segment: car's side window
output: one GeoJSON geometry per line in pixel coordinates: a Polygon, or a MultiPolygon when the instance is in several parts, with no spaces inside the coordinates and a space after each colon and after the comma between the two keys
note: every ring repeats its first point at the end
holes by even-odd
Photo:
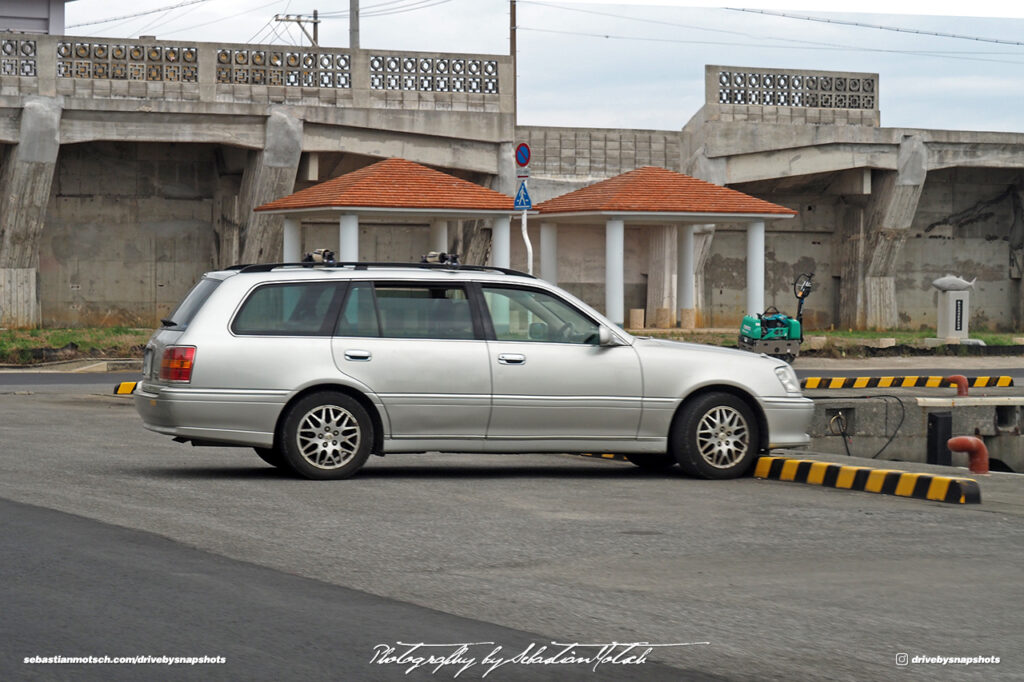
{"type": "Polygon", "coordinates": [[[485,286],[482,289],[497,340],[582,344],[595,345],[599,343],[599,325],[569,304],[550,294],[537,290],[485,286]]]}
{"type": "Polygon", "coordinates": [[[236,335],[282,335],[329,336],[333,320],[328,317],[339,286],[331,282],[303,282],[297,283],[263,285],[251,292],[234,319],[231,328],[236,335]]]}
{"type": "Polygon", "coordinates": [[[335,333],[337,336],[360,337],[380,337],[380,329],[372,284],[368,283],[356,283],[351,285],[341,311],[335,333]]]}
{"type": "Polygon", "coordinates": [[[475,339],[471,309],[466,291],[462,286],[399,284],[376,284],[375,291],[380,323],[381,336],[390,338],[475,339]]]}

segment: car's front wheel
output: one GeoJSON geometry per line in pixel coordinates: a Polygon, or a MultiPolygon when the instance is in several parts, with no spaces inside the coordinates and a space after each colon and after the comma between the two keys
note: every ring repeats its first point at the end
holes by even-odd
{"type": "Polygon", "coordinates": [[[299,475],[312,479],[345,479],[355,474],[368,458],[373,437],[372,421],[363,406],[350,396],[332,391],[323,391],[308,395],[295,403],[290,409],[282,425],[281,441],[286,461],[299,475]]]}
{"type": "Polygon", "coordinates": [[[676,417],[670,436],[670,449],[683,471],[691,475],[712,479],[734,478],[746,473],[757,458],[759,439],[758,425],[752,410],[743,400],[729,393],[714,392],[698,396],[676,417]]]}

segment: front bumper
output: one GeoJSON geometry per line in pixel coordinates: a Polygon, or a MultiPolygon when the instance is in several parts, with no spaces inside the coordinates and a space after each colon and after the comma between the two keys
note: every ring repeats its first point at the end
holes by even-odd
{"type": "Polygon", "coordinates": [[[788,397],[784,398],[762,398],[761,401],[768,427],[768,449],[803,446],[810,442],[810,437],[807,431],[814,413],[814,403],[811,399],[803,397],[788,397]]]}

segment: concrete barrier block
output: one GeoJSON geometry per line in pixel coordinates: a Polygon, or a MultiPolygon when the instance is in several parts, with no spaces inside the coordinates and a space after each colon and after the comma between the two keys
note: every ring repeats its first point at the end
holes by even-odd
{"type": "Polygon", "coordinates": [[[675,321],[672,309],[659,307],[655,311],[655,322],[654,326],[657,328],[666,329],[674,326],[675,321]]]}
{"type": "Polygon", "coordinates": [[[868,341],[867,346],[875,348],[888,348],[895,347],[896,343],[896,339],[892,337],[884,337],[880,338],[874,339],[868,341]]]}
{"type": "Polygon", "coordinates": [[[645,313],[644,309],[629,309],[629,329],[644,329],[644,321],[645,313]]]}
{"type": "Polygon", "coordinates": [[[820,350],[824,348],[828,340],[827,336],[806,336],[804,340],[805,344],[807,344],[808,348],[812,350],[820,350]]]}
{"type": "Polygon", "coordinates": [[[1014,337],[1013,336],[1012,341],[1014,345],[1024,345],[1024,337],[1014,337]]]}

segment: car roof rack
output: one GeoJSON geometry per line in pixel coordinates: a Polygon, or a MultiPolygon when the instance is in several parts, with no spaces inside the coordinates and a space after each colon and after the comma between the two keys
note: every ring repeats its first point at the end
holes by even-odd
{"type": "Polygon", "coordinates": [[[414,268],[435,270],[489,272],[498,272],[503,274],[533,278],[533,275],[512,269],[493,266],[463,265],[453,265],[449,263],[388,262],[312,262],[306,261],[240,265],[231,266],[226,270],[236,270],[240,273],[254,273],[269,272],[278,268],[285,267],[320,268],[351,268],[355,270],[366,270],[370,268],[414,268]]]}

